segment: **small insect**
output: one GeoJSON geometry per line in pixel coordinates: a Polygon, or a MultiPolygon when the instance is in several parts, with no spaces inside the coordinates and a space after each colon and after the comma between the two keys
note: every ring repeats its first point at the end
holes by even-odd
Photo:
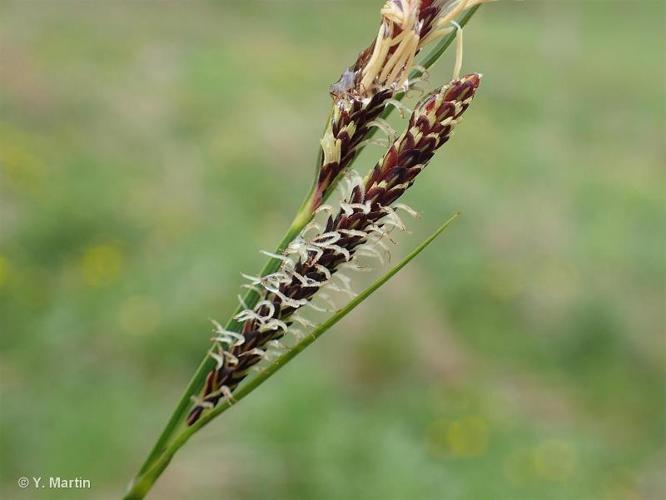
{"type": "Polygon", "coordinates": [[[355,89],[358,72],[352,69],[346,69],[342,74],[340,78],[337,82],[333,84],[329,87],[329,91],[331,95],[334,99],[338,99],[344,97],[349,94],[351,90],[355,89]]]}

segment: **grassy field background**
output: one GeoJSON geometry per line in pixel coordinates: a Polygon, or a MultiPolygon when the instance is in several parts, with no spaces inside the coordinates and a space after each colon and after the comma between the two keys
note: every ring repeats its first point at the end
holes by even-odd
{"type": "MultiPolygon", "coordinates": [[[[423,212],[393,256],[402,256],[454,210],[464,216],[418,260],[265,386],[195,438],[176,458],[152,498],[249,500],[346,499],[649,500],[666,497],[664,294],[666,267],[664,252],[664,5],[660,2],[504,2],[483,7],[465,32],[465,70],[485,73],[479,96],[456,135],[407,195],[406,202],[423,212]]],[[[329,105],[328,87],[374,35],[380,1],[9,1],[0,5],[0,460],[0,497],[10,499],[117,499],[147,452],[207,346],[211,318],[224,319],[234,307],[243,272],[254,272],[263,262],[258,250],[274,246],[311,182],[314,155],[329,105]],[[89,478],[94,486],[88,491],[18,490],[18,476],[52,476],[89,478]]],[[[440,60],[430,80],[441,84],[451,76],[451,56],[440,60]]],[[[381,151],[370,147],[358,163],[360,172],[370,167],[381,151]]]]}

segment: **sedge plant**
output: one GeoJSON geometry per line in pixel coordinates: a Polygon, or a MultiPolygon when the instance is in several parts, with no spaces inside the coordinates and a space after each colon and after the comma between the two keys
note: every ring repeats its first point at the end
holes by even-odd
{"type": "Polygon", "coordinates": [[[391,278],[447,228],[457,215],[450,218],[406,257],[361,293],[354,293],[350,273],[368,270],[365,262],[371,259],[384,263],[393,230],[405,230],[404,216],[417,214],[400,200],[452,133],[473,100],[482,78],[476,73],[460,76],[462,57],[462,28],[485,0],[388,0],[381,10],[381,22],[376,38],[329,89],[333,104],[319,145],[314,182],[282,240],[272,252],[263,252],[269,258],[258,275],[243,275],[247,280],[237,308],[226,323],[213,322],[212,342],[166,425],[126,493],[125,500],[144,498],[178,451],[202,427],[248,395],[391,278]],[[458,52],[452,81],[423,95],[411,111],[400,101],[425,81],[426,72],[455,40],[458,52]],[[381,142],[374,138],[378,130],[386,134],[385,153],[364,177],[350,169],[360,153],[369,142],[381,142]],[[405,129],[398,135],[385,119],[396,108],[406,120],[405,129]],[[330,313],[329,318],[317,325],[308,318],[307,309],[330,313]],[[351,298],[340,309],[331,299],[330,292],[351,298]],[[327,203],[335,190],[342,192],[340,201],[327,203]]]}

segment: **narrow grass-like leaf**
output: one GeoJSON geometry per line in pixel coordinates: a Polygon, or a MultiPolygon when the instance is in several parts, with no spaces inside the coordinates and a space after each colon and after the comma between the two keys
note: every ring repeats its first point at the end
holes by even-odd
{"type": "Polygon", "coordinates": [[[142,473],[132,485],[124,500],[140,500],[144,497],[167,466],[175,453],[188,441],[191,436],[215,418],[255,390],[317,339],[352,311],[394,276],[433,242],[437,237],[441,235],[460,214],[456,213],[445,222],[431,235],[423,241],[411,252],[397,264],[330,317],[313,329],[314,330],[269,365],[235,392],[232,399],[227,399],[206,413],[192,426],[182,428],[169,445],[150,466],[147,470],[142,473]]]}

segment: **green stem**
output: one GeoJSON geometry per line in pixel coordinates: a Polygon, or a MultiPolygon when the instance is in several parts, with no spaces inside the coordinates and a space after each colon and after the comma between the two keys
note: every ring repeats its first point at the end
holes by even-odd
{"type": "Polygon", "coordinates": [[[175,453],[198,431],[214,419],[255,390],[279,370],[359,305],[380,287],[388,281],[436,239],[460,214],[454,214],[429,237],[420,244],[399,263],[372,284],[329,318],[318,326],[314,330],[263,370],[256,376],[240,387],[234,394],[232,399],[226,399],[210,410],[203,413],[200,419],[193,425],[182,429],[153,463],[136,478],[124,500],[139,500],[143,499],[170,462],[175,453]]]}
{"type": "MultiPolygon", "coordinates": [[[[155,459],[163,452],[170,438],[182,422],[185,415],[191,404],[191,397],[198,392],[203,383],[206,376],[215,365],[215,361],[209,356],[210,349],[199,365],[180,399],[178,404],[139,472],[144,473],[155,459]]],[[[310,220],[304,209],[309,203],[309,195],[276,249],[275,253],[281,253],[310,220]]],[[[281,261],[277,259],[270,259],[264,266],[260,275],[264,276],[277,270],[281,261]]],[[[257,300],[259,296],[254,290],[250,290],[243,296],[243,302],[251,308],[257,300]]],[[[240,304],[226,324],[226,329],[230,330],[238,326],[234,318],[243,308],[240,304]]]]}
{"type": "MultiPolygon", "coordinates": [[[[214,361],[208,354],[209,350],[195,372],[165,427],[140,470],[139,475],[147,472],[167,448],[169,441],[174,434],[182,425],[185,416],[191,405],[191,397],[199,391],[208,373],[214,366],[214,361]]],[[[279,245],[274,253],[281,253],[309,222],[313,215],[310,209],[314,190],[313,186],[279,245]]],[[[421,66],[427,69],[443,54],[455,39],[455,32],[442,39],[433,49],[431,49],[421,62],[421,66]]],[[[263,267],[260,276],[264,276],[277,270],[281,260],[272,258],[263,267]]],[[[258,299],[257,293],[252,290],[248,290],[243,297],[243,302],[249,307],[253,307],[258,299]]],[[[458,23],[464,27],[478,9],[478,5],[468,10],[458,23]]],[[[226,329],[233,329],[239,327],[233,317],[243,308],[239,305],[226,324],[226,329]]],[[[387,118],[395,107],[386,107],[382,115],[383,118],[387,118]]],[[[410,80],[422,75],[421,71],[415,70],[410,75],[410,80]]],[[[332,191],[328,190],[324,195],[325,200],[332,191]]],[[[404,94],[395,97],[400,101],[404,94]]],[[[370,138],[374,133],[376,129],[371,129],[370,138]]],[[[359,154],[363,148],[359,148],[359,154]]],[[[354,158],[358,158],[358,153],[354,158]]]]}

